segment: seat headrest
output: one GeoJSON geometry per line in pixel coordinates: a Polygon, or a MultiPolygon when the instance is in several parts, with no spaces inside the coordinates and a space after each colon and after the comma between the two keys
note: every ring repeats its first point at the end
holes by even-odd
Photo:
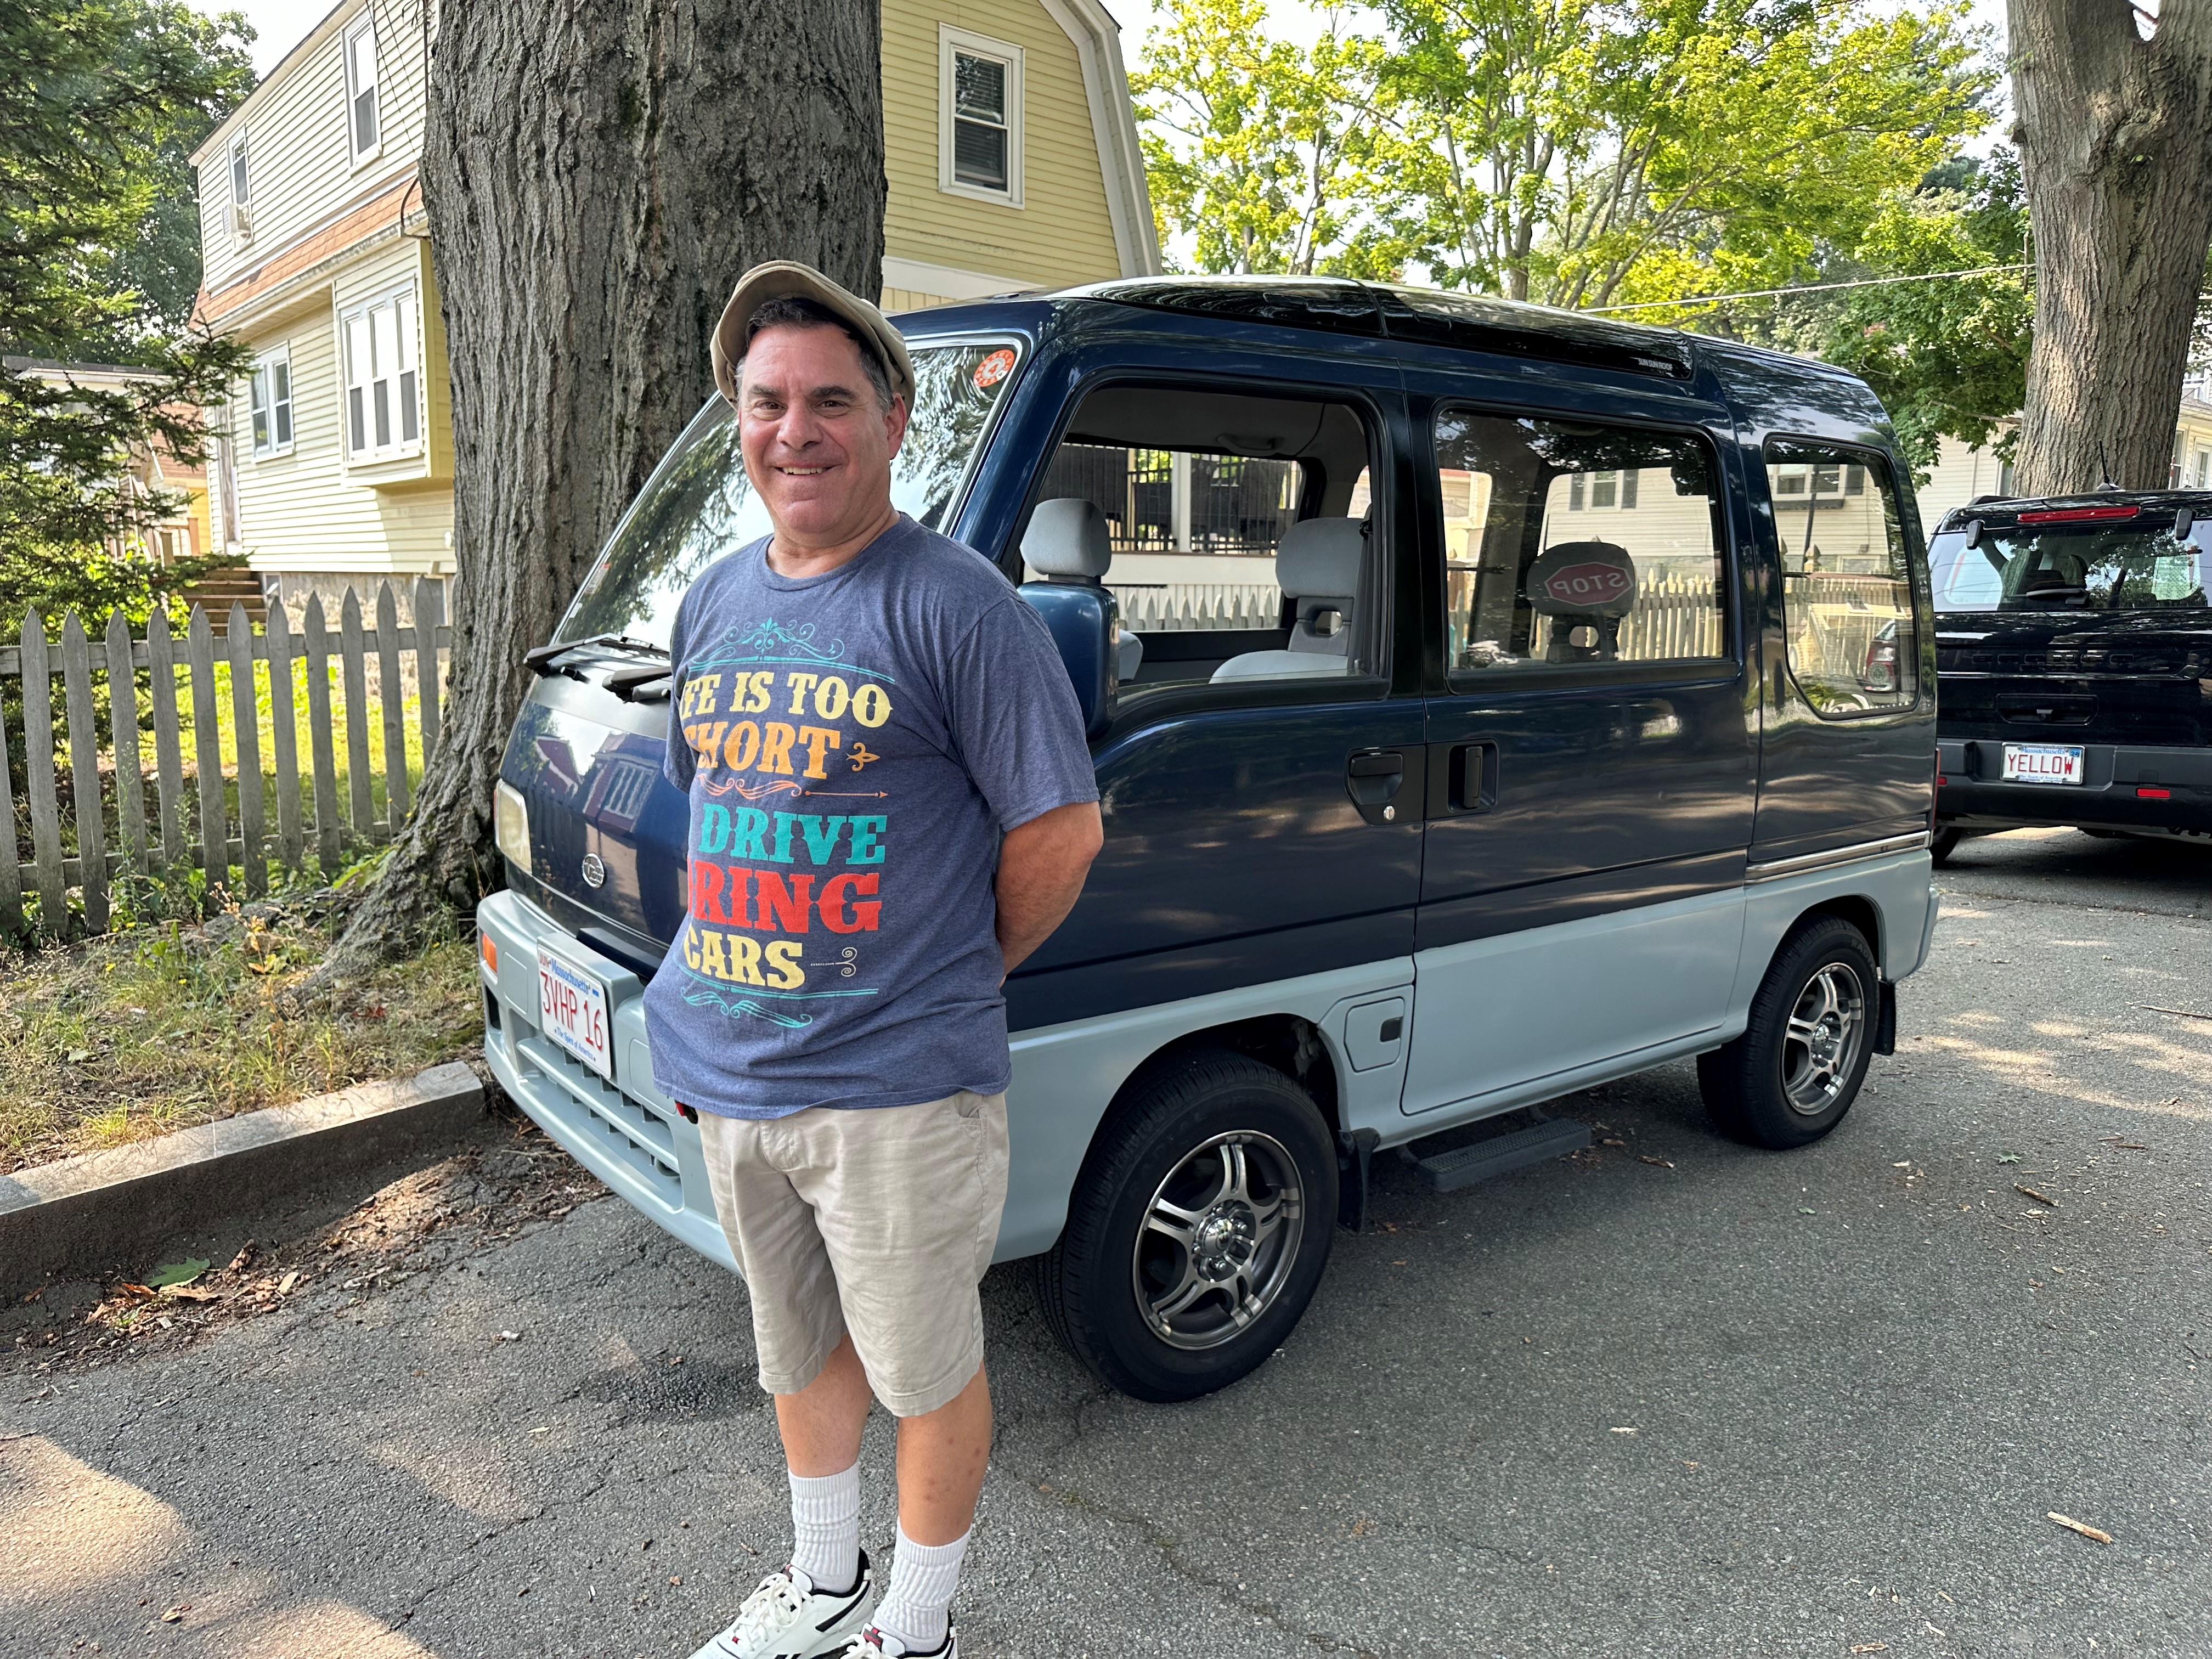
{"type": "Polygon", "coordinates": [[[1316,518],[1293,523],[1285,532],[1275,555],[1276,579],[1280,590],[1291,596],[1350,597],[1356,594],[1364,549],[1362,521],[1349,517],[1316,518]]]}
{"type": "Polygon", "coordinates": [[[1022,543],[1022,557],[1030,567],[1048,579],[1103,579],[1113,558],[1110,535],[1105,518],[1097,505],[1083,498],[1056,498],[1040,502],[1034,511],[1022,543]]]}

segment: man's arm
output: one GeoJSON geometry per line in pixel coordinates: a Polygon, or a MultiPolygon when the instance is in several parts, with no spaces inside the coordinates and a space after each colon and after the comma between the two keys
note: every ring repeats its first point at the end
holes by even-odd
{"type": "Polygon", "coordinates": [[[1052,809],[1009,831],[1003,836],[996,884],[997,913],[995,927],[1007,975],[1041,945],[1071,911],[1082,890],[1089,866],[1103,844],[1100,810],[1096,802],[1079,802],[1052,809]]]}

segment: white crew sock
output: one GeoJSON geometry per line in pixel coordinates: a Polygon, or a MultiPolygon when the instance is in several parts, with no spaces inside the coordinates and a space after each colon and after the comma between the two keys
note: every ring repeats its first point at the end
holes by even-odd
{"type": "Polygon", "coordinates": [[[970,1533],[940,1547],[919,1546],[904,1533],[902,1526],[899,1528],[889,1589],[871,1620],[876,1629],[896,1639],[908,1654],[929,1655],[944,1646],[948,1632],[948,1615],[970,1533]]]}
{"type": "Polygon", "coordinates": [[[859,1468],[858,1463],[837,1474],[816,1479],[789,1474],[795,1543],[792,1560],[817,1588],[832,1592],[842,1591],[855,1584],[859,1571],[860,1518],[859,1468]]]}

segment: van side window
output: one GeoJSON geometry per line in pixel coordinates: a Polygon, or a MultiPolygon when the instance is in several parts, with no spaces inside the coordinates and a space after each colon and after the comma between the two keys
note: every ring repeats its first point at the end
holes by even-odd
{"type": "Polygon", "coordinates": [[[1448,410],[1437,417],[1436,445],[1449,584],[1449,665],[1452,672],[1726,658],[1729,655],[1725,548],[1716,462],[1704,441],[1686,434],[1448,410]]]}
{"type": "Polygon", "coordinates": [[[1357,410],[1346,404],[1213,391],[1116,385],[1088,395],[1048,464],[1022,539],[1023,580],[1097,581],[1114,592],[1122,630],[1122,685],[1361,678],[1378,672],[1383,580],[1366,487],[1371,435],[1357,410]]]}
{"type": "Polygon", "coordinates": [[[1908,554],[1893,483],[1886,463],[1876,455],[1802,441],[1770,441],[1765,455],[1783,574],[1785,636],[1790,672],[1808,702],[1822,718],[1836,719],[1914,706],[1917,659],[1908,554]]]}

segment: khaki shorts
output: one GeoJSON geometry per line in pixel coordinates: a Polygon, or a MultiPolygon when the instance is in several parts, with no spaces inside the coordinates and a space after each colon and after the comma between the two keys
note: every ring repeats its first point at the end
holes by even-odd
{"type": "Polygon", "coordinates": [[[983,1360],[983,1337],[978,1285],[994,1249],[1007,1183],[1008,1147],[1005,1096],[963,1092],[920,1105],[861,1109],[815,1109],[763,1122],[700,1114],[701,1136],[718,1215],[749,1286],[763,1388],[773,1394],[795,1394],[809,1385],[848,1332],[877,1397],[896,1416],[921,1415],[949,1403],[968,1385],[983,1360]]]}

